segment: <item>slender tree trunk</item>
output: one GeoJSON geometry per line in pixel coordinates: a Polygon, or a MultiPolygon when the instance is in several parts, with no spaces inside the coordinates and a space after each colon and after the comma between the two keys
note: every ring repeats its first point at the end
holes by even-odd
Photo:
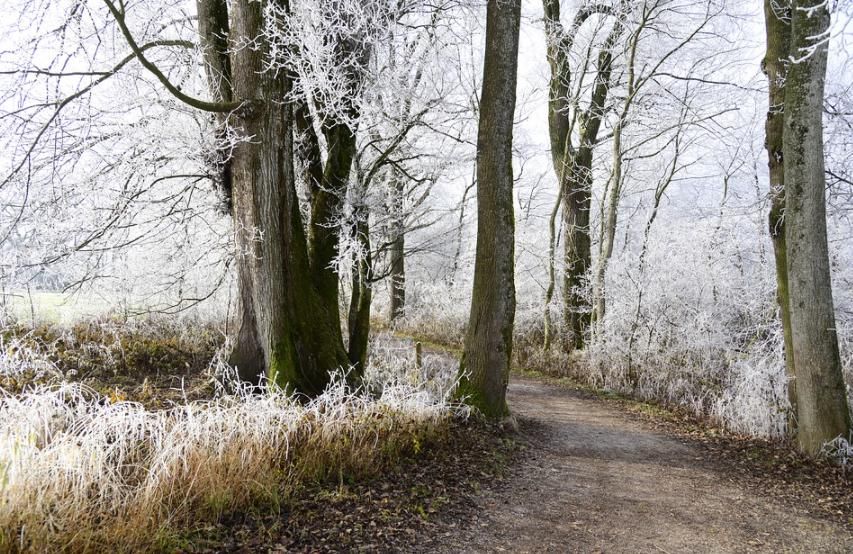
{"type": "MultiPolygon", "coordinates": [[[[330,370],[346,365],[348,360],[343,347],[337,315],[323,312],[327,309],[312,281],[307,246],[296,195],[293,162],[292,108],[280,101],[289,93],[289,80],[285,75],[264,71],[265,44],[258,48],[232,48],[233,97],[251,99],[232,124],[241,135],[256,137],[253,141],[239,143],[233,154],[233,206],[240,308],[231,360],[239,368],[241,375],[249,377],[266,371],[273,383],[308,394],[319,394],[328,382],[330,370]]],[[[263,16],[261,3],[239,0],[232,3],[231,34],[232,45],[239,45],[242,38],[262,36],[263,16]]]]}
{"type": "Polygon", "coordinates": [[[612,256],[617,223],[619,199],[621,194],[622,174],[622,161],[621,142],[623,126],[619,120],[613,129],[613,141],[612,152],[613,166],[610,184],[607,191],[605,209],[602,217],[599,251],[593,283],[593,302],[592,323],[596,328],[603,321],[606,308],[606,294],[605,287],[607,267],[612,256]]]}
{"type": "Polygon", "coordinates": [[[323,169],[321,149],[317,136],[314,130],[310,112],[307,103],[303,101],[296,101],[294,107],[295,129],[296,133],[295,152],[302,164],[303,168],[302,180],[305,184],[307,195],[307,200],[310,206],[313,206],[315,198],[322,185],[323,179],[323,169]]]}
{"type": "MultiPolygon", "coordinates": [[[[229,19],[227,0],[197,0],[198,28],[204,55],[206,74],[212,99],[218,102],[230,102],[234,99],[231,87],[232,72],[228,47],[229,19]]],[[[214,180],[221,194],[223,211],[230,215],[232,211],[232,191],[231,152],[221,149],[211,154],[209,161],[214,173],[214,180]]],[[[214,116],[217,122],[216,141],[224,143],[227,135],[227,114],[219,113],[214,116]]]]}
{"type": "Polygon", "coordinates": [[[328,146],[328,156],[323,172],[323,179],[313,198],[311,223],[310,228],[311,267],[316,285],[327,307],[327,311],[338,310],[339,300],[339,277],[333,266],[338,250],[338,221],[349,181],[352,165],[356,150],[356,131],[344,124],[336,124],[324,132],[328,146]]]}
{"type": "Polygon", "coordinates": [[[406,290],[405,259],[405,233],[399,233],[391,245],[390,251],[391,261],[390,275],[391,289],[391,303],[390,307],[391,315],[391,321],[394,321],[405,314],[406,290]]]}
{"type": "Polygon", "coordinates": [[[822,120],[824,101],[824,87],[828,49],[826,43],[815,46],[815,37],[824,38],[831,19],[825,3],[816,0],[794,0],[793,5],[791,31],[791,55],[799,60],[790,65],[785,85],[784,135],[783,139],[785,188],[785,225],[794,363],[797,373],[798,439],[801,450],[811,454],[817,453],[825,442],[840,436],[848,438],[852,426],[840,359],[832,294],[826,227],[825,175],[822,120]]]}
{"type": "Polygon", "coordinates": [[[584,348],[586,332],[590,325],[591,311],[586,291],[586,277],[591,265],[590,221],[593,150],[596,144],[611,85],[612,51],[624,30],[624,20],[618,16],[598,55],[596,75],[589,106],[582,114],[575,111],[572,119],[570,50],[577,30],[594,13],[614,13],[605,5],[589,5],[579,10],[570,29],[566,30],[562,26],[559,0],[543,0],[546,26],[547,54],[551,72],[549,91],[549,130],[553,165],[556,173],[563,203],[562,210],[564,242],[563,313],[567,336],[564,346],[568,351],[584,348]],[[579,132],[577,147],[571,142],[576,119],[579,132]]]}
{"type": "Polygon", "coordinates": [[[403,181],[398,176],[393,184],[396,203],[395,209],[400,211],[395,214],[393,242],[390,247],[390,281],[391,287],[390,318],[392,322],[405,314],[406,289],[405,262],[405,229],[402,210],[403,188],[403,181]]]}
{"type": "Polygon", "coordinates": [[[562,195],[558,192],[558,196],[552,209],[549,219],[549,240],[548,263],[548,285],[546,289],[544,303],[544,310],[543,351],[548,352],[552,345],[554,332],[551,314],[551,306],[556,286],[556,258],[555,254],[557,237],[556,220],[562,201],[562,195]]]}
{"type": "MultiPolygon", "coordinates": [[[[770,195],[769,229],[774,249],[777,285],[777,295],[783,331],[786,372],[788,383],[788,396],[794,415],[797,410],[795,373],[786,252],[785,211],[785,177],[783,155],[784,112],[786,71],[790,52],[791,30],[790,26],[791,6],[784,0],[765,0],[764,6],[767,42],[766,56],[763,61],[763,68],[769,83],[769,106],[765,127],[765,144],[769,161],[770,195]]],[[[793,417],[789,419],[789,432],[794,433],[796,421],[793,417]]]]}
{"type": "MultiPolygon", "coordinates": [[[[649,248],[651,230],[658,215],[662,198],[674,179],[679,166],[678,162],[681,154],[681,129],[673,139],[674,153],[667,173],[657,184],[654,196],[654,201],[651,212],[645,226],[642,245],[638,261],[638,269],[637,278],[633,280],[637,286],[637,306],[631,326],[628,344],[626,377],[632,388],[636,390],[640,383],[640,376],[634,363],[634,346],[639,328],[644,295],[644,277],[646,266],[646,259],[649,248]]],[[[685,102],[682,112],[680,124],[683,124],[688,113],[685,102]]]]}
{"type": "Polygon", "coordinates": [[[507,414],[506,393],[510,368],[515,308],[514,261],[514,220],[512,144],[517,79],[521,0],[488,0],[486,40],[477,155],[478,226],[474,282],[470,315],[461,364],[460,394],[470,396],[470,401],[488,417],[499,418],[507,414]]]}
{"type": "Polygon", "coordinates": [[[372,263],[370,245],[368,217],[366,213],[356,213],[355,237],[365,254],[356,261],[352,274],[352,291],[348,316],[348,355],[353,368],[350,380],[355,383],[360,383],[366,366],[369,338],[372,295],[372,277],[371,273],[372,263]]]}
{"type": "Polygon", "coordinates": [[[450,274],[450,278],[454,284],[458,276],[461,260],[464,232],[464,222],[466,211],[467,200],[470,192],[476,185],[476,167],[474,176],[471,183],[464,190],[462,199],[460,203],[459,214],[456,237],[456,246],[454,254],[453,263],[450,274]]]}

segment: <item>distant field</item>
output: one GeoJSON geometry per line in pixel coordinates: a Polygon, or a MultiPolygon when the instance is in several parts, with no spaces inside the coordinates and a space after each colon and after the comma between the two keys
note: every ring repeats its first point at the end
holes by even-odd
{"type": "Polygon", "coordinates": [[[115,309],[118,305],[92,295],[70,295],[54,292],[39,292],[15,291],[0,297],[0,311],[5,312],[19,320],[52,323],[68,323],[84,318],[96,316],[115,309]]]}

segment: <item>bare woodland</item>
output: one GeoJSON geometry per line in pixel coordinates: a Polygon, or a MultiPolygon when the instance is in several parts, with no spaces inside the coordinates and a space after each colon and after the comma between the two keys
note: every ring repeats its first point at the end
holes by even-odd
{"type": "MultiPolygon", "coordinates": [[[[151,534],[204,512],[219,481],[234,482],[217,493],[229,510],[242,510],[266,491],[321,475],[368,474],[442,436],[453,419],[477,417],[515,429],[507,389],[513,369],[532,370],[690,414],[736,435],[779,442],[809,458],[853,460],[853,6],[842,0],[479,0],[14,0],[5,9],[0,60],[0,423],[0,550],[87,549],[121,535],[129,550],[149,548],[151,534]],[[153,348],[203,351],[208,396],[191,392],[167,411],[127,401],[114,382],[101,391],[84,380],[100,366],[124,372],[137,339],[153,348]],[[55,530],[51,520],[80,522],[78,536],[55,530]],[[76,479],[50,478],[67,463],[76,479]],[[126,529],[114,521],[116,512],[128,514],[126,529]],[[92,487],[113,491],[91,499],[92,487]]],[[[144,354],[146,368],[165,358],[144,354]]]]}

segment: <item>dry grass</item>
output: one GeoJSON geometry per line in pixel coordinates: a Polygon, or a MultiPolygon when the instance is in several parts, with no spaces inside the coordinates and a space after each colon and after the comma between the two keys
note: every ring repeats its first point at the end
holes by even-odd
{"type": "MultiPolygon", "coordinates": [[[[449,402],[452,381],[438,383],[439,373],[433,372],[429,386],[418,383],[418,372],[406,358],[388,358],[388,348],[378,348],[369,368],[373,395],[351,390],[338,377],[321,397],[307,402],[274,390],[251,390],[226,379],[213,399],[182,402],[169,409],[158,410],[104,396],[81,383],[37,384],[15,394],[0,389],[0,551],[113,551],[172,550],[182,532],[231,514],[254,509],[277,510],[303,483],[330,478],[363,477],[382,471],[402,456],[417,451],[443,435],[451,419],[462,411],[449,402]]],[[[50,362],[20,348],[0,358],[7,374],[50,362]]],[[[221,375],[229,370],[219,362],[211,373],[221,375]]]]}

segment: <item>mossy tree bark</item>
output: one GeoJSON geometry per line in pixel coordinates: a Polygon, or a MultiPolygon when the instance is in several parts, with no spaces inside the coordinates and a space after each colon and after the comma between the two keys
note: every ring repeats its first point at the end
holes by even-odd
{"type": "Polygon", "coordinates": [[[798,441],[801,450],[809,454],[816,454],[825,442],[840,436],[848,438],[851,431],[851,421],[840,359],[832,294],[826,226],[825,175],[822,122],[828,47],[825,41],[816,44],[814,40],[823,40],[830,25],[830,16],[825,3],[818,0],[793,0],[792,7],[790,51],[794,59],[789,67],[785,84],[783,150],[785,186],[785,233],[794,365],[797,373],[798,441]]]}
{"type": "MultiPolygon", "coordinates": [[[[786,71],[790,53],[790,32],[791,4],[785,0],[765,0],[764,4],[767,50],[762,66],[768,80],[769,106],[765,126],[765,145],[769,161],[770,196],[769,231],[773,242],[777,284],[777,297],[783,329],[786,372],[788,383],[788,396],[792,409],[792,414],[796,414],[796,375],[794,363],[786,253],[785,226],[785,177],[783,157],[784,108],[786,71]]],[[[789,432],[795,431],[795,417],[789,420],[789,432]]]]}
{"type": "MultiPolygon", "coordinates": [[[[231,97],[243,101],[243,106],[228,121],[240,135],[255,137],[254,141],[242,142],[234,150],[231,160],[232,188],[239,304],[231,360],[239,369],[241,376],[250,379],[264,372],[278,385],[311,395],[321,393],[329,379],[329,372],[349,363],[342,342],[337,311],[327,314],[327,303],[313,281],[306,238],[299,211],[293,164],[293,108],[282,101],[291,89],[287,75],[263,70],[268,50],[262,40],[257,48],[238,47],[244,41],[257,41],[263,34],[263,5],[258,2],[239,0],[230,4],[229,56],[231,97]]],[[[216,44],[219,25],[208,25],[200,21],[200,31],[208,44],[216,44]]],[[[208,5],[199,0],[200,14],[206,9],[227,10],[225,3],[214,0],[208,5]]],[[[218,80],[211,85],[219,87],[227,82],[218,80]]]]}
{"type": "Polygon", "coordinates": [[[474,283],[469,321],[460,368],[461,375],[460,394],[469,396],[471,403],[488,417],[499,418],[508,414],[506,395],[510,367],[515,309],[514,260],[514,217],[512,147],[517,77],[521,0],[489,0],[487,7],[486,43],[478,136],[477,171],[478,217],[474,283]]]}
{"type": "Polygon", "coordinates": [[[354,58],[358,62],[346,72],[341,83],[350,92],[350,96],[330,114],[327,106],[318,105],[320,121],[319,129],[325,141],[326,152],[325,163],[322,158],[321,147],[306,100],[299,103],[296,112],[299,143],[298,153],[302,159],[311,204],[310,219],[307,225],[310,268],[314,285],[318,289],[324,308],[318,316],[331,318],[324,325],[328,327],[336,326],[338,339],[343,340],[340,329],[339,298],[340,277],[334,266],[340,241],[342,210],[349,187],[357,148],[357,123],[360,114],[354,100],[357,96],[363,77],[362,70],[369,63],[370,51],[357,41],[346,39],[333,35],[325,38],[333,44],[342,66],[351,65],[354,58]]]}
{"type": "Polygon", "coordinates": [[[337,256],[339,239],[338,231],[339,227],[338,222],[348,186],[356,148],[356,130],[344,123],[337,123],[324,128],[323,133],[328,147],[326,163],[323,168],[322,179],[314,194],[311,212],[310,237],[311,266],[314,280],[327,306],[326,311],[338,311],[339,301],[339,277],[333,265],[337,256]]]}

